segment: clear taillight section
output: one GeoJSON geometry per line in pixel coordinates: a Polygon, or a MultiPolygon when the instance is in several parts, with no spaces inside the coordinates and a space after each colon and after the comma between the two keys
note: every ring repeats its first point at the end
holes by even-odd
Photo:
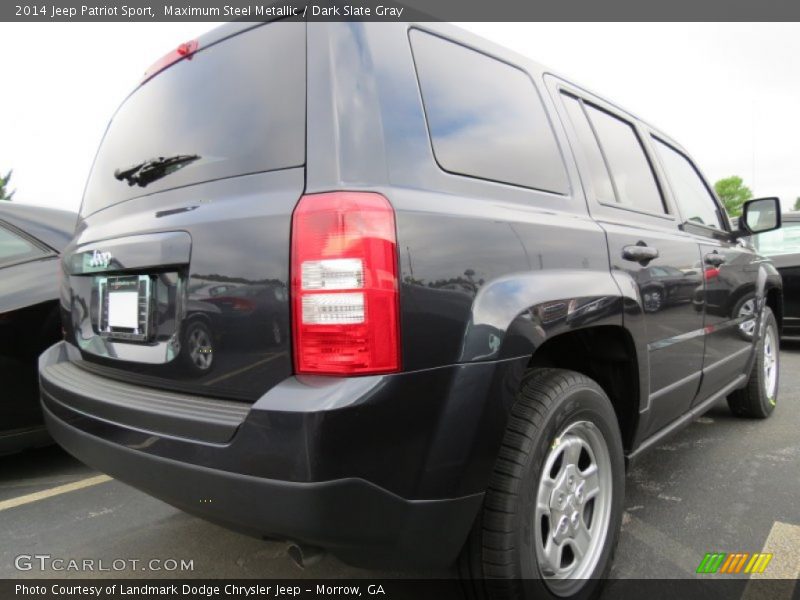
{"type": "Polygon", "coordinates": [[[302,196],[293,216],[292,231],[292,277],[293,333],[295,368],[298,373],[336,374],[341,375],[392,372],[400,369],[397,254],[394,212],[388,200],[380,194],[364,192],[334,192],[302,196]]]}

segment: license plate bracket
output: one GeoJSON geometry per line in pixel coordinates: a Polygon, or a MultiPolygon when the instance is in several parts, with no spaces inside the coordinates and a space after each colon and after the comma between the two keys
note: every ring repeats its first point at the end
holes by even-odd
{"type": "Polygon", "coordinates": [[[150,314],[152,281],[148,275],[135,275],[131,276],[98,277],[98,296],[99,300],[98,323],[99,333],[104,337],[129,341],[147,341],[149,337],[151,318],[150,314]]]}

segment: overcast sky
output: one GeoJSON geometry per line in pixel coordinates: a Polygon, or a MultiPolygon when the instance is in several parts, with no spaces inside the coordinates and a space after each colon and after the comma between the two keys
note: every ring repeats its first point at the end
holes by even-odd
{"type": "MultiPolygon", "coordinates": [[[[800,191],[800,24],[497,24],[470,24],[461,25],[530,57],[624,107],[666,132],[689,150],[711,181],[738,173],[758,196],[778,195],[789,209],[800,191]]],[[[1,23],[0,30],[2,89],[0,96],[0,174],[13,167],[12,187],[18,189],[14,200],[77,210],[96,148],[111,115],[151,63],[181,43],[211,28],[205,23],[118,23],[96,24],[72,23],[17,24],[1,23]]]]}

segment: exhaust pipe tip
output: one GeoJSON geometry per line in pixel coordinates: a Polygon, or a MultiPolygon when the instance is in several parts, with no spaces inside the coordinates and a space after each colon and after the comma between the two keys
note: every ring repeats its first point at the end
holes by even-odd
{"type": "Polygon", "coordinates": [[[312,566],[320,562],[325,555],[325,551],[318,547],[292,542],[287,546],[287,554],[300,569],[304,569],[312,566]]]}

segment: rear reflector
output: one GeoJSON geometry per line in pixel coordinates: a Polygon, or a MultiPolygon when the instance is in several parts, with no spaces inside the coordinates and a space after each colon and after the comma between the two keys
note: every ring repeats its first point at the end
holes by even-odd
{"type": "Polygon", "coordinates": [[[196,40],[192,40],[187,42],[180,44],[178,48],[159,59],[148,68],[143,77],[142,84],[161,71],[184,58],[191,59],[192,55],[197,51],[200,43],[196,40]]]}
{"type": "Polygon", "coordinates": [[[394,211],[386,198],[376,193],[358,192],[336,192],[303,196],[293,213],[291,253],[294,355],[295,367],[298,373],[332,374],[339,375],[381,373],[398,371],[400,367],[397,256],[394,211]]]}

